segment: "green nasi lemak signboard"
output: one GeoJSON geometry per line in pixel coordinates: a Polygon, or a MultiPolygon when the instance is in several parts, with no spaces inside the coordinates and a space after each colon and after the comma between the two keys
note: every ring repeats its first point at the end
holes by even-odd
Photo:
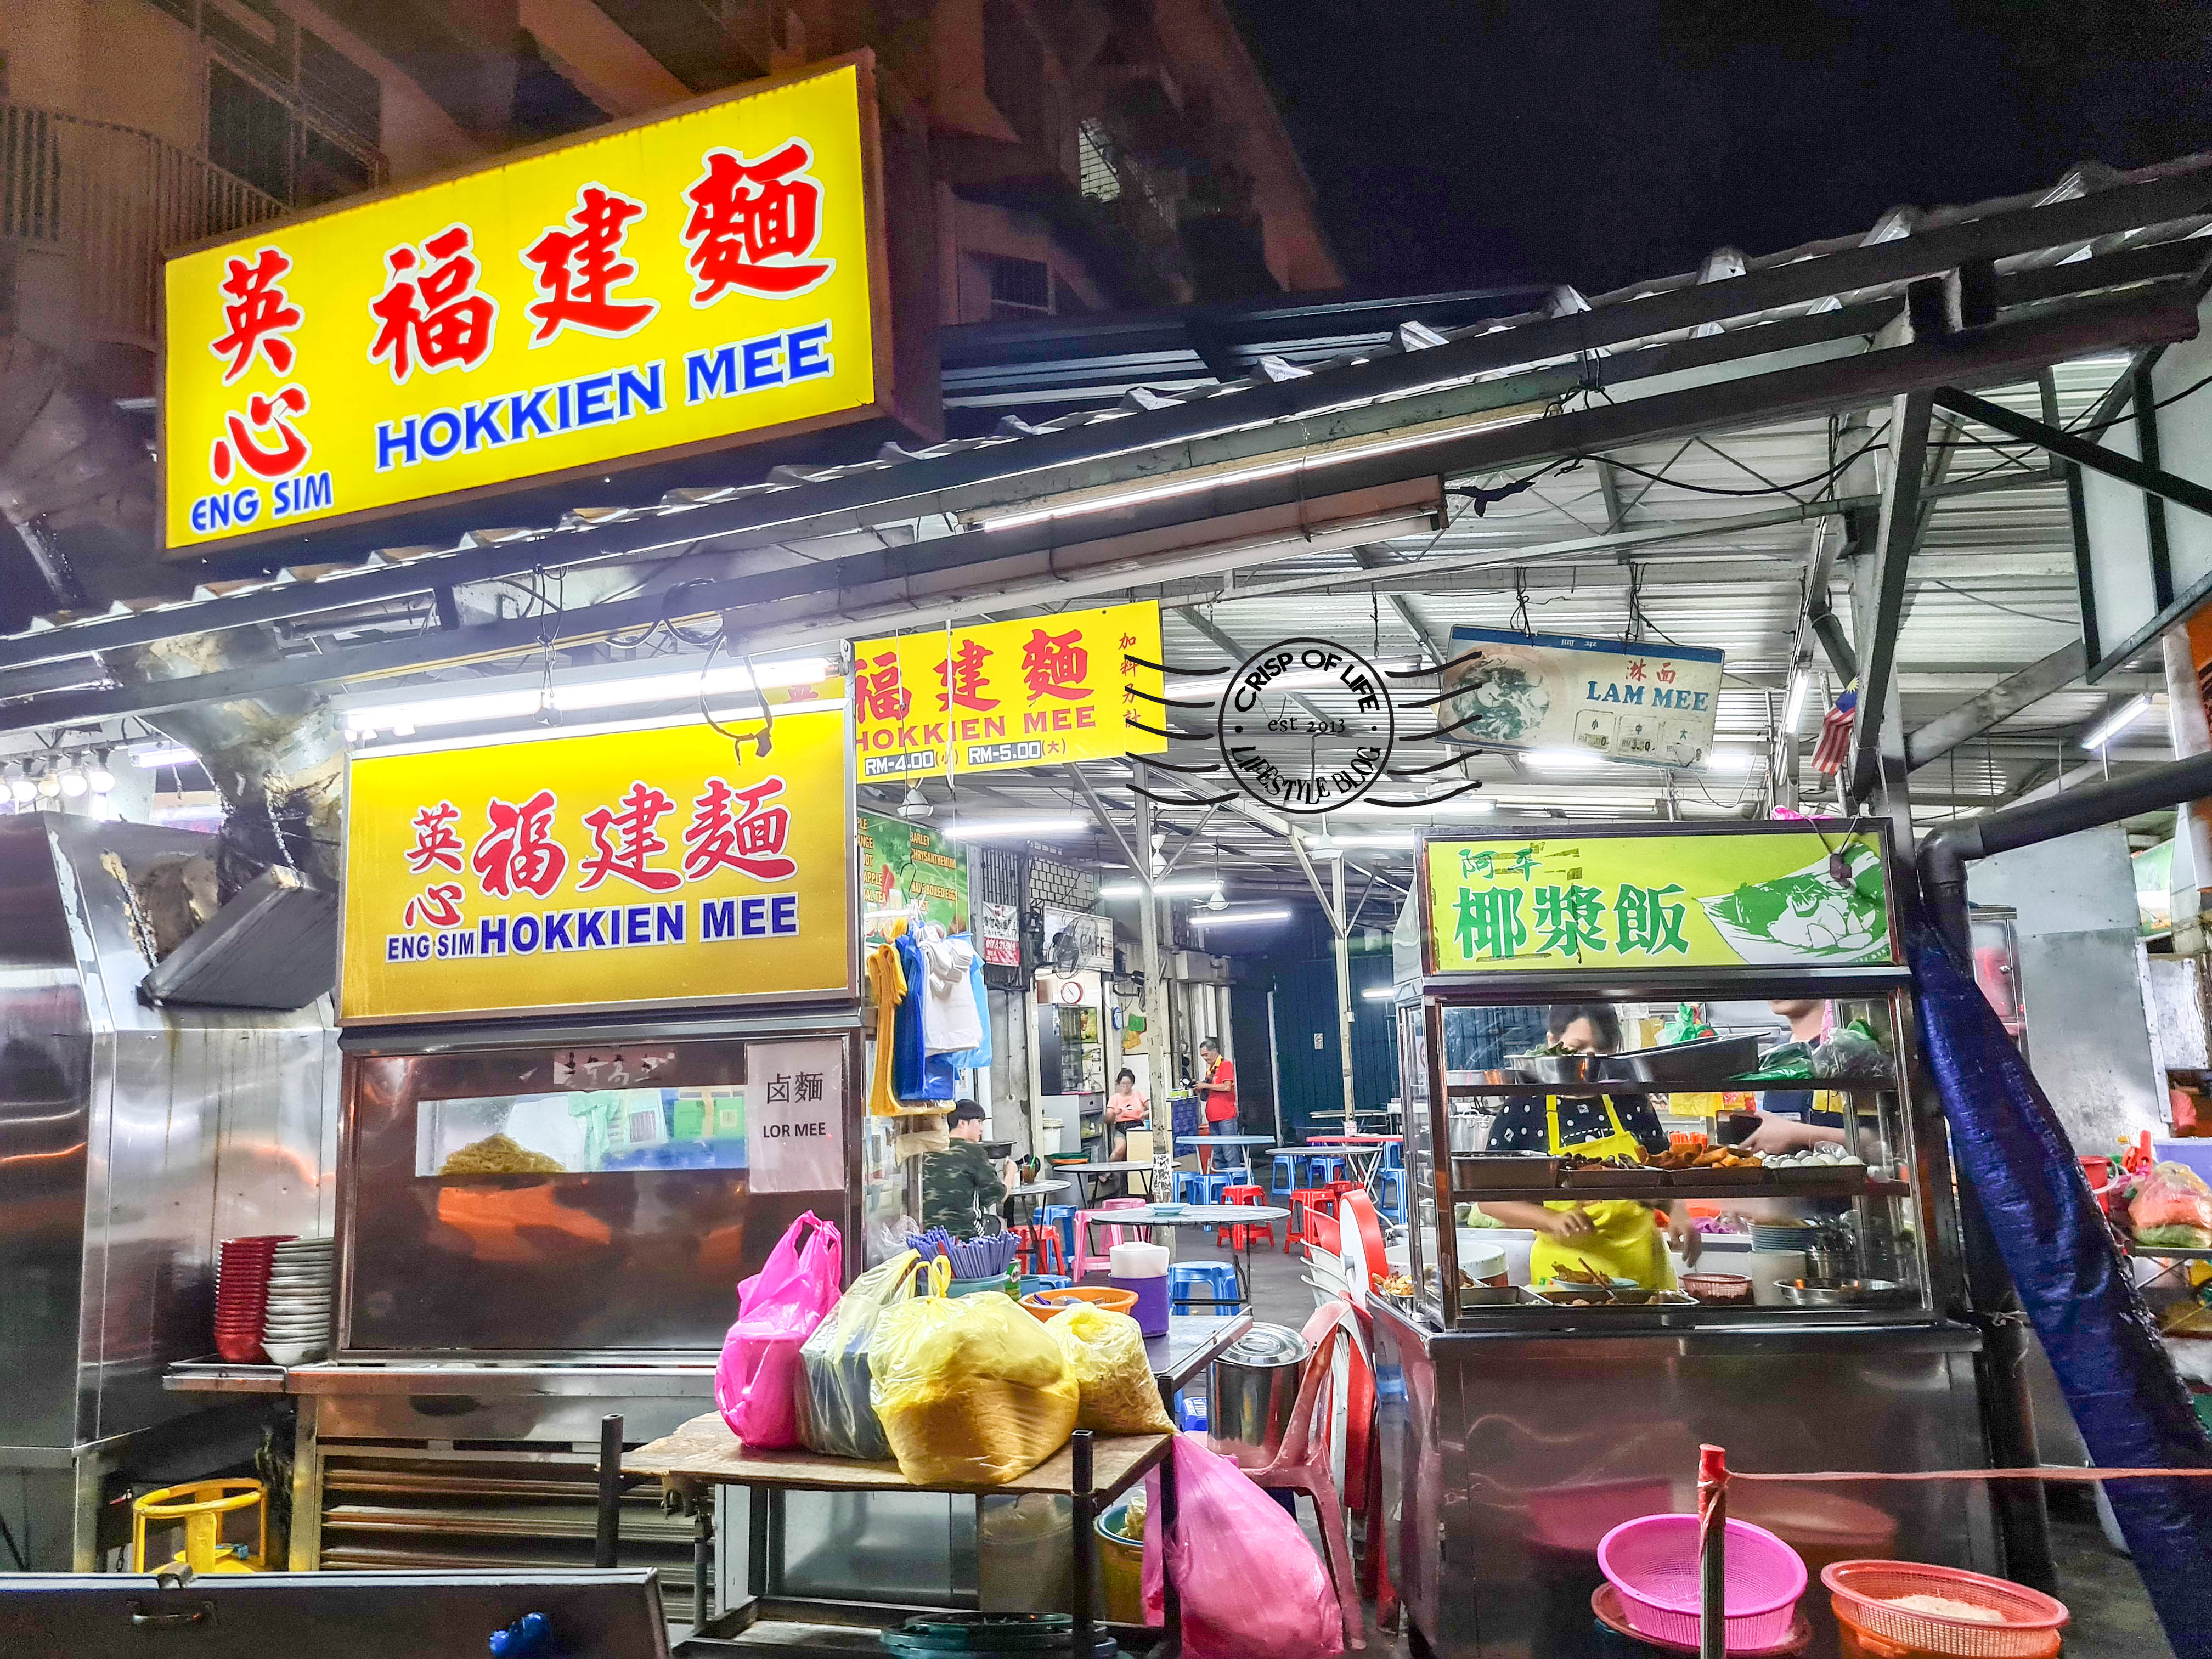
{"type": "Polygon", "coordinates": [[[912,914],[913,901],[920,900],[920,921],[938,922],[950,933],[966,932],[969,924],[969,879],[965,848],[922,825],[876,814],[858,814],[856,835],[860,857],[864,939],[869,945],[884,941],[890,916],[912,914]]]}
{"type": "Polygon", "coordinates": [[[1433,839],[1425,842],[1431,971],[1441,974],[1617,966],[1637,969],[1887,965],[1896,963],[1882,860],[1876,836],[1793,830],[1674,834],[1433,839]]]}

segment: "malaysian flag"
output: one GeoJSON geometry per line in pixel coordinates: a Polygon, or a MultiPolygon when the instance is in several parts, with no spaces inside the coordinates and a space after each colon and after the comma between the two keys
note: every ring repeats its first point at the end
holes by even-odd
{"type": "Polygon", "coordinates": [[[1858,701],[1856,682],[1842,692],[1824,716],[1813,760],[1814,769],[1825,775],[1834,775],[1839,771],[1847,757],[1858,701]]]}

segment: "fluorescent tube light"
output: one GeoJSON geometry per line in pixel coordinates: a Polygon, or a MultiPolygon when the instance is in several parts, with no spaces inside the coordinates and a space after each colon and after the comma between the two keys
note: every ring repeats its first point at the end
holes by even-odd
{"type": "Polygon", "coordinates": [[[1382,1000],[1394,999],[1395,995],[1395,986],[1386,982],[1367,988],[1361,994],[1363,1000],[1382,1000]]]}
{"type": "Polygon", "coordinates": [[[767,687],[808,684],[829,678],[829,664],[820,657],[809,657],[759,665],[757,679],[741,664],[725,665],[702,674],[695,671],[611,677],[555,684],[543,693],[536,687],[355,706],[343,710],[348,727],[367,733],[423,727],[533,719],[546,708],[569,713],[671,702],[690,702],[767,687]]]}
{"type": "Polygon", "coordinates": [[[1337,835],[1334,839],[1340,847],[1354,849],[1364,848],[1410,850],[1417,844],[1414,832],[1368,832],[1352,831],[1337,835]]]}
{"type": "Polygon", "coordinates": [[[194,751],[183,746],[167,746],[131,751],[134,766],[143,769],[151,769],[198,763],[198,757],[194,751]]]}
{"type": "MultiPolygon", "coordinates": [[[[1199,896],[1211,894],[1217,884],[1210,878],[1168,879],[1153,883],[1152,890],[1156,897],[1199,896]]],[[[1142,898],[1145,890],[1141,884],[1133,880],[1104,883],[1098,890],[1100,897],[1109,899],[1142,898]]]]}
{"type": "Polygon", "coordinates": [[[951,838],[969,840],[1024,838],[1028,837],[1049,838],[1080,833],[1090,829],[1090,818],[1075,815],[1020,818],[956,820],[944,826],[941,832],[951,838]]]}
{"type": "Polygon", "coordinates": [[[2152,704],[2149,696],[2138,695],[2094,728],[2083,741],[2083,747],[2091,751],[2100,750],[2150,710],[2152,704]]]}
{"type": "Polygon", "coordinates": [[[1703,763],[1705,769],[1729,773],[1747,774],[1757,769],[1760,757],[1750,750],[1716,749],[1709,751],[1703,763]]]}
{"type": "Polygon", "coordinates": [[[1250,910],[1231,910],[1215,913],[1194,913],[1190,919],[1194,925],[1225,925],[1239,923],[1282,921],[1289,919],[1291,913],[1286,907],[1250,910]]]}
{"type": "Polygon", "coordinates": [[[1792,677],[1783,718],[1782,726],[1784,732],[1794,734],[1800,720],[1809,686],[1810,676],[1809,672],[1801,669],[1792,677]]]}

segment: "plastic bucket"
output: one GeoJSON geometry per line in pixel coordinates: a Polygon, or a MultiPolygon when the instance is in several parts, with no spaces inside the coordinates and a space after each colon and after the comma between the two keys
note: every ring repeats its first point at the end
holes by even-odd
{"type": "Polygon", "coordinates": [[[1127,1539],[1121,1531],[1127,1517],[1128,1500],[1127,1497],[1107,1510],[1096,1523],[1103,1616],[1109,1621],[1133,1625],[1145,1623],[1142,1601],[1142,1538],[1127,1539]]]}

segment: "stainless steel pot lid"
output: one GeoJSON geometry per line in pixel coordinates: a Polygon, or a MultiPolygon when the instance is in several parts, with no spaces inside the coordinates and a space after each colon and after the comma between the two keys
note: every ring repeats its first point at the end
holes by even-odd
{"type": "Polygon", "coordinates": [[[1311,1346],[1298,1332],[1288,1327],[1258,1322],[1219,1356],[1224,1362],[1257,1368],[1302,1365],[1311,1353],[1311,1346]]]}

